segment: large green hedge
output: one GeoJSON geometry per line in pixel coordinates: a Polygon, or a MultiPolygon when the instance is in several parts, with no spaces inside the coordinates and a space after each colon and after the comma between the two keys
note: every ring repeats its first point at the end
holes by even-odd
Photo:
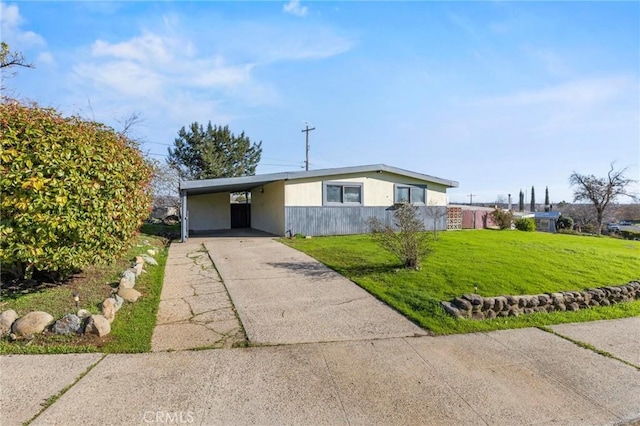
{"type": "Polygon", "coordinates": [[[0,188],[1,192],[0,243],[0,259],[4,273],[11,272],[18,277],[29,277],[35,272],[45,273],[55,278],[63,278],[90,264],[109,261],[123,250],[137,231],[143,219],[148,216],[151,202],[149,187],[152,171],[134,144],[107,126],[75,117],[65,118],[52,109],[8,101],[0,104],[0,123],[2,142],[0,188]]]}

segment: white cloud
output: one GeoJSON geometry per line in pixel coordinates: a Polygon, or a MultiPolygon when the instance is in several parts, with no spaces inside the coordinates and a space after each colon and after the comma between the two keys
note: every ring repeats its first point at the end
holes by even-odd
{"type": "Polygon", "coordinates": [[[37,64],[48,64],[46,65],[52,64],[55,62],[54,58],[51,52],[42,52],[37,56],[36,63],[37,64]]]}
{"type": "Polygon", "coordinates": [[[509,95],[486,98],[473,103],[479,105],[502,107],[520,107],[546,104],[565,107],[569,105],[582,109],[607,102],[621,95],[629,94],[629,90],[638,90],[637,83],[625,76],[615,76],[611,77],[575,80],[566,83],[539,89],[519,91],[509,95]]]}
{"type": "Polygon", "coordinates": [[[44,39],[39,35],[32,31],[26,31],[21,28],[25,21],[20,14],[18,6],[14,4],[9,5],[0,1],[0,30],[3,41],[7,42],[13,50],[22,50],[29,47],[46,45],[44,39]]]}
{"type": "Polygon", "coordinates": [[[74,68],[74,73],[77,79],[84,83],[99,89],[111,91],[118,95],[132,96],[137,98],[154,97],[162,91],[164,77],[151,69],[131,61],[116,60],[102,63],[86,63],[78,65],[74,68]]]}
{"type": "Polygon", "coordinates": [[[251,71],[254,65],[225,66],[220,57],[212,61],[208,60],[198,61],[193,68],[193,76],[189,83],[201,87],[234,87],[247,82],[251,81],[251,71]]]}
{"type": "Polygon", "coordinates": [[[170,52],[171,48],[175,48],[178,43],[172,40],[150,33],[145,33],[140,37],[136,37],[125,42],[112,44],[101,40],[97,40],[92,47],[92,55],[98,57],[112,57],[125,60],[131,60],[141,62],[168,63],[172,58],[170,52]]]}
{"type": "Polygon", "coordinates": [[[291,0],[283,6],[283,11],[290,14],[297,16],[303,17],[307,15],[309,9],[305,6],[302,6],[299,0],[291,0]]]}

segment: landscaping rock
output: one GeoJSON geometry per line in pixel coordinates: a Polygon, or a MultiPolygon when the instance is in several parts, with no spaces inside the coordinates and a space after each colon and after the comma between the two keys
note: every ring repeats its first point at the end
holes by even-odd
{"type": "Polygon", "coordinates": [[[507,302],[506,297],[502,296],[500,296],[495,298],[494,307],[493,311],[498,312],[500,312],[504,310],[505,306],[507,306],[507,302]]]}
{"type": "Polygon", "coordinates": [[[78,310],[77,314],[76,314],[80,320],[84,320],[89,317],[91,316],[91,314],[88,310],[84,309],[79,309],[81,310],[78,310]]]}
{"type": "Polygon", "coordinates": [[[12,325],[18,317],[18,316],[15,310],[8,310],[0,313],[0,336],[3,336],[10,331],[12,325]]]}
{"type": "Polygon", "coordinates": [[[467,294],[463,295],[463,298],[469,301],[472,305],[476,306],[477,305],[482,305],[482,297],[476,294],[467,294]]]}
{"type": "Polygon", "coordinates": [[[111,324],[115,318],[116,308],[115,310],[116,300],[113,298],[107,298],[102,302],[101,307],[102,316],[104,316],[111,324]]]}
{"type": "Polygon", "coordinates": [[[449,302],[447,302],[443,301],[442,303],[441,301],[441,306],[444,308],[447,313],[455,317],[462,317],[462,315],[459,309],[458,309],[449,302]]]}
{"type": "Polygon", "coordinates": [[[110,327],[110,323],[104,316],[100,315],[91,315],[86,321],[85,330],[85,334],[93,334],[102,337],[110,333],[111,329],[110,327]]]}
{"type": "Polygon", "coordinates": [[[69,334],[78,333],[81,329],[82,321],[77,315],[73,314],[67,314],[53,324],[52,331],[56,334],[60,334],[65,335],[69,334]]]}
{"type": "Polygon", "coordinates": [[[494,298],[484,298],[482,305],[483,310],[485,311],[492,310],[494,306],[495,300],[494,298]]]}
{"type": "Polygon", "coordinates": [[[479,320],[484,320],[485,318],[485,316],[483,312],[482,311],[472,312],[472,319],[479,320]]]}
{"type": "Polygon", "coordinates": [[[158,252],[154,249],[148,249],[147,252],[150,256],[155,256],[157,253],[158,252]]]}
{"type": "Polygon", "coordinates": [[[136,272],[132,269],[128,269],[123,272],[119,285],[119,287],[130,288],[134,288],[136,279],[136,272]]]}
{"type": "Polygon", "coordinates": [[[135,273],[136,277],[140,275],[142,273],[144,265],[144,261],[142,257],[140,256],[136,256],[135,263],[135,264],[132,269],[135,273]]]}
{"type": "Polygon", "coordinates": [[[122,297],[125,300],[132,303],[136,302],[141,295],[141,293],[134,289],[130,288],[120,288],[118,292],[118,295],[122,297]]]}
{"type": "Polygon", "coordinates": [[[114,298],[115,302],[116,302],[114,307],[115,307],[116,312],[119,311],[122,306],[124,302],[124,299],[116,293],[114,293],[113,295],[112,293],[112,298],[114,298]]]}
{"type": "Polygon", "coordinates": [[[455,307],[461,310],[467,311],[471,311],[472,306],[471,302],[465,299],[461,298],[455,298],[452,302],[455,307]]]}
{"type": "Polygon", "coordinates": [[[37,334],[42,333],[48,325],[54,321],[54,317],[48,313],[40,311],[34,311],[27,314],[13,322],[11,329],[17,336],[31,336],[37,334]]]}
{"type": "Polygon", "coordinates": [[[143,260],[147,263],[151,265],[156,266],[158,265],[157,261],[152,257],[148,255],[144,254],[141,255],[141,256],[143,260]]]}

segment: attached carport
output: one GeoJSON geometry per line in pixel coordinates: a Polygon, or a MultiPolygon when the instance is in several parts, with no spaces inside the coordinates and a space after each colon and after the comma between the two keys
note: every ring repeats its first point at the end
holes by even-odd
{"type": "Polygon", "coordinates": [[[234,228],[252,228],[266,232],[281,235],[284,227],[284,185],[283,181],[289,178],[289,173],[277,173],[268,175],[186,181],[180,182],[180,192],[182,204],[181,240],[186,241],[190,234],[204,234],[234,228]],[[248,192],[252,194],[251,204],[232,204],[230,194],[248,192]]]}

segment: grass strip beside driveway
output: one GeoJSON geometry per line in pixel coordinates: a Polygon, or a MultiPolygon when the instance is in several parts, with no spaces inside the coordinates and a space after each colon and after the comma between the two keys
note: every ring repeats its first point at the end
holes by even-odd
{"type": "Polygon", "coordinates": [[[640,301],[570,312],[541,313],[480,321],[451,318],[441,307],[439,302],[474,291],[474,286],[478,285],[478,294],[485,296],[536,294],[622,284],[640,278],[640,242],[609,238],[512,231],[474,230],[439,233],[439,240],[431,243],[432,250],[419,271],[404,270],[396,258],[378,247],[368,235],[364,235],[302,239],[283,239],[282,242],[308,254],[350,279],[412,320],[436,334],[464,333],[606,319],[640,315],[640,301]]]}
{"type": "Polygon", "coordinates": [[[0,298],[0,311],[14,309],[21,316],[32,311],[44,311],[53,315],[56,320],[68,313],[73,313],[77,311],[73,297],[76,293],[80,295],[80,307],[88,310],[93,314],[100,314],[100,304],[118,284],[122,272],[129,267],[136,255],[146,253],[149,248],[157,251],[155,258],[159,265],[145,265],[146,273],[141,274],[136,280],[135,289],[142,293],[142,297],[135,303],[124,303],[111,325],[111,333],[101,338],[91,335],[56,335],[48,331],[29,340],[19,340],[11,343],[7,335],[0,340],[0,354],[38,354],[94,352],[115,353],[149,352],[161,293],[167,253],[166,240],[160,237],[144,234],[140,234],[130,249],[123,253],[119,260],[107,265],[90,266],[63,283],[40,283],[37,287],[25,289],[21,292],[5,293],[0,298]]]}

